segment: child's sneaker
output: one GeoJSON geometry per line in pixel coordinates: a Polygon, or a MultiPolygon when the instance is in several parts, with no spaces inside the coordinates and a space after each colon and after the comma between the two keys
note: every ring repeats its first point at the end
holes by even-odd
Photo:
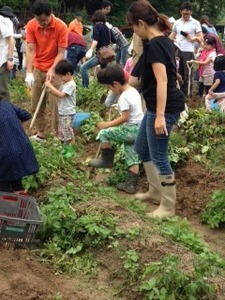
{"type": "Polygon", "coordinates": [[[34,140],[41,143],[45,143],[46,142],[46,138],[44,137],[40,137],[40,136],[36,134],[36,135],[31,136],[30,139],[34,140]]]}

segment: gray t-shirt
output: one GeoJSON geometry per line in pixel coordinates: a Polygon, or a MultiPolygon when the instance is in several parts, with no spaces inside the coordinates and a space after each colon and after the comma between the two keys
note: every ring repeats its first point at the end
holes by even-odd
{"type": "Polygon", "coordinates": [[[76,85],[73,79],[70,81],[65,83],[60,87],[60,91],[66,94],[66,96],[58,100],[58,111],[59,115],[72,115],[76,113],[76,85]]]}

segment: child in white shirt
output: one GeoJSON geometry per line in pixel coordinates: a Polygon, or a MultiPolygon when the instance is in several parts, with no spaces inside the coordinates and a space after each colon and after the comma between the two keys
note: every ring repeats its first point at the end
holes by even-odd
{"type": "Polygon", "coordinates": [[[113,93],[119,95],[118,104],[118,109],[120,116],[113,120],[106,122],[101,122],[97,125],[100,130],[96,139],[100,141],[101,145],[101,156],[97,159],[92,160],[91,165],[97,168],[111,168],[113,165],[115,151],[112,147],[112,143],[119,143],[124,145],[124,149],[125,159],[129,169],[125,182],[117,184],[117,189],[125,191],[126,193],[133,194],[136,190],[139,173],[139,160],[138,155],[134,149],[134,145],[138,130],[143,117],[141,99],[140,95],[135,88],[131,87],[127,82],[123,68],[119,65],[111,65],[99,71],[97,75],[98,81],[103,84],[106,84],[113,93]]]}

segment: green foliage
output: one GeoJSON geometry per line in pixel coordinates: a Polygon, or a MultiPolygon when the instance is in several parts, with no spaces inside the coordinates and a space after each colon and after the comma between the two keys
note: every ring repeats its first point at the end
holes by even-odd
{"type": "Polygon", "coordinates": [[[27,100],[28,95],[27,90],[27,88],[24,83],[24,80],[20,78],[16,78],[16,79],[10,81],[10,91],[11,97],[13,100],[13,102],[18,104],[22,101],[27,100]]]}
{"type": "Polygon", "coordinates": [[[77,89],[77,97],[76,102],[77,100],[77,106],[78,106],[80,110],[84,109],[89,112],[97,111],[100,113],[105,110],[104,103],[103,103],[107,93],[107,90],[105,86],[101,84],[99,84],[97,80],[93,78],[91,80],[88,89],[83,87],[80,78],[77,77],[75,81],[76,81],[77,89]]]}
{"type": "Polygon", "coordinates": [[[103,120],[101,116],[100,116],[98,112],[91,112],[90,118],[87,119],[83,121],[80,127],[81,132],[82,134],[82,138],[83,138],[87,141],[93,141],[96,139],[97,131],[98,133],[97,126],[98,122],[102,121],[103,120]]]}
{"type": "Polygon", "coordinates": [[[128,271],[129,275],[129,277],[132,283],[135,279],[137,279],[138,274],[139,262],[139,256],[137,252],[133,249],[129,249],[131,250],[127,250],[121,257],[121,258],[123,261],[123,265],[124,269],[128,271]]]}
{"type": "Polygon", "coordinates": [[[45,248],[41,252],[42,259],[53,262],[57,272],[63,272],[72,273],[79,270],[80,271],[83,269],[85,273],[90,272],[96,263],[89,253],[90,250],[97,249],[110,241],[113,237],[116,225],[116,219],[104,213],[88,211],[81,212],[77,209],[72,207],[73,204],[81,200],[76,198],[76,192],[73,183],[69,183],[65,186],[60,188],[52,188],[47,192],[47,196],[44,200],[41,206],[41,211],[44,219],[44,223],[38,235],[45,244],[45,248]]]}
{"type": "Polygon", "coordinates": [[[211,166],[213,168],[217,168],[220,172],[224,167],[224,162],[223,158],[220,154],[224,152],[225,137],[224,139],[225,129],[224,118],[223,114],[217,111],[208,112],[204,109],[200,109],[196,110],[189,110],[189,118],[184,122],[179,130],[179,132],[185,140],[187,150],[186,154],[193,159],[198,162],[203,162],[207,165],[211,166]]]}
{"type": "Polygon", "coordinates": [[[184,161],[188,156],[190,150],[187,145],[186,147],[186,142],[180,132],[172,132],[170,137],[169,146],[169,157],[171,164],[175,165],[182,161],[184,161]]]}
{"type": "Polygon", "coordinates": [[[47,185],[51,181],[66,175],[66,173],[69,177],[74,176],[78,176],[80,172],[75,169],[74,164],[74,159],[65,157],[62,146],[60,142],[54,141],[50,137],[45,144],[41,144],[34,141],[33,144],[34,151],[39,164],[39,171],[36,175],[29,176],[24,179],[24,185],[27,190],[37,190],[39,187],[47,185]]]}
{"type": "Polygon", "coordinates": [[[225,222],[225,191],[223,190],[217,190],[215,191],[214,191],[211,197],[211,200],[207,205],[204,211],[201,216],[201,219],[202,223],[206,224],[211,228],[217,228],[225,222]]]}
{"type": "Polygon", "coordinates": [[[204,277],[196,271],[191,274],[186,274],[179,270],[179,258],[174,255],[168,255],[163,258],[161,262],[154,263],[146,265],[143,273],[141,286],[140,287],[140,291],[144,294],[145,299],[152,300],[194,300],[198,299],[213,300],[215,296],[215,288],[207,282],[207,278],[204,277]]]}
{"type": "Polygon", "coordinates": [[[155,220],[155,224],[158,224],[158,230],[165,236],[171,238],[175,241],[182,244],[189,249],[198,255],[199,258],[207,264],[208,273],[216,268],[219,270],[219,268],[225,268],[225,260],[220,257],[220,255],[215,252],[210,251],[208,246],[197,233],[192,231],[190,223],[185,219],[181,219],[181,220],[175,217],[167,221],[166,223],[160,220],[155,220]]]}

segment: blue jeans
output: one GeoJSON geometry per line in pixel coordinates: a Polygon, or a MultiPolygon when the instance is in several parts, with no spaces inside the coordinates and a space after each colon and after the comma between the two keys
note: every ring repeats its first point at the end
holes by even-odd
{"type": "Polygon", "coordinates": [[[80,60],[84,57],[86,52],[86,48],[80,45],[74,45],[76,44],[72,45],[67,49],[67,59],[71,61],[73,65],[74,73],[76,73],[77,69],[77,65],[80,60]]]}
{"type": "Polygon", "coordinates": [[[173,171],[169,161],[168,154],[169,137],[172,129],[174,125],[177,121],[179,117],[179,113],[165,113],[166,126],[168,132],[168,136],[164,135],[156,135],[154,126],[155,124],[156,112],[151,112],[147,110],[145,114],[139,129],[135,144],[135,149],[143,163],[144,162],[152,161],[158,170],[160,175],[172,175],[173,171]]]}
{"type": "Polygon", "coordinates": [[[98,65],[99,63],[98,57],[95,54],[91,59],[87,61],[81,66],[80,70],[82,77],[82,83],[85,88],[88,88],[89,84],[89,79],[88,70],[98,65]]]}
{"type": "Polygon", "coordinates": [[[126,62],[127,56],[127,51],[129,47],[129,45],[126,46],[118,50],[116,56],[116,62],[118,65],[121,61],[121,65],[122,63],[124,67],[126,62]]]}

